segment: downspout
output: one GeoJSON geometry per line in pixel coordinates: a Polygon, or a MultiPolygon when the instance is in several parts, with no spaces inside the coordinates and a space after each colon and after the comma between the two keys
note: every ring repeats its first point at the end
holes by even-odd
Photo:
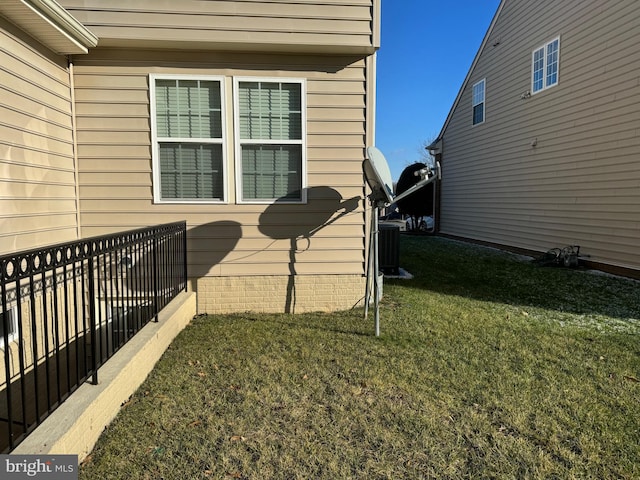
{"type": "MultiPolygon", "coordinates": [[[[365,63],[366,73],[365,77],[366,81],[366,86],[365,93],[366,97],[365,106],[365,121],[366,125],[365,132],[365,147],[371,146],[375,146],[376,116],[376,100],[377,54],[375,51],[373,54],[367,57],[365,63]]],[[[368,227],[373,220],[371,217],[371,212],[366,208],[367,204],[367,183],[363,180],[364,185],[363,188],[364,207],[363,211],[364,221],[364,263],[363,265],[365,273],[370,261],[371,248],[369,235],[366,233],[370,230],[368,227]]]]}
{"type": "Polygon", "coordinates": [[[366,139],[365,141],[367,146],[375,146],[376,116],[376,93],[377,87],[376,83],[377,71],[377,52],[367,58],[366,66],[367,70],[367,83],[366,92],[367,96],[366,109],[366,118],[367,122],[366,139]]]}
{"type": "Polygon", "coordinates": [[[440,215],[442,171],[442,166],[443,142],[442,138],[440,136],[425,148],[433,157],[437,170],[438,180],[434,183],[433,198],[434,233],[438,233],[440,230],[440,215]]]}
{"type": "MultiPolygon", "coordinates": [[[[381,0],[373,0],[370,12],[372,21],[371,26],[371,45],[373,48],[373,53],[366,57],[365,64],[366,73],[365,78],[366,83],[365,88],[365,122],[366,126],[365,131],[365,147],[375,146],[376,119],[377,71],[377,52],[380,47],[381,41],[381,0]]],[[[363,211],[364,223],[364,272],[368,271],[368,267],[371,253],[370,236],[367,234],[369,223],[373,221],[367,207],[367,183],[364,179],[363,173],[363,189],[364,207],[363,211]]],[[[367,297],[364,302],[369,302],[367,297]]]]}
{"type": "Polygon", "coordinates": [[[80,218],[80,207],[79,184],[79,171],[78,158],[77,135],[75,93],[74,70],[73,58],[70,54],[67,58],[68,62],[69,82],[70,87],[71,119],[72,143],[72,152],[74,168],[75,207],[76,221],[76,231],[77,239],[83,238],[82,237],[80,218]]]}

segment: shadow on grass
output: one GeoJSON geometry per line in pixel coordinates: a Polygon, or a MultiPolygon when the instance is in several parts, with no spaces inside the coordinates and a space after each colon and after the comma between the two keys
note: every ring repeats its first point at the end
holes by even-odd
{"type": "Polygon", "coordinates": [[[368,320],[363,320],[363,311],[360,307],[349,311],[325,313],[319,312],[300,314],[265,314],[253,315],[249,313],[233,315],[228,315],[229,320],[235,322],[241,319],[245,321],[271,324],[275,327],[288,328],[292,328],[302,330],[322,332],[328,332],[358,337],[368,337],[372,336],[374,332],[372,315],[368,320]]]}
{"type": "Polygon", "coordinates": [[[411,280],[384,280],[390,284],[401,285],[406,288],[422,289],[445,294],[524,307],[534,307],[582,315],[602,315],[624,320],[640,318],[640,283],[634,280],[591,273],[579,268],[569,269],[558,267],[542,267],[521,257],[492,249],[438,237],[402,236],[400,262],[415,277],[411,280]]]}

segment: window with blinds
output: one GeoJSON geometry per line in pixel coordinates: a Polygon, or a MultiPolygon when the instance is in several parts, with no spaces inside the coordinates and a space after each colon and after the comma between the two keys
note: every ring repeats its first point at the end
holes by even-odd
{"type": "Polygon", "coordinates": [[[247,79],[235,79],[235,93],[237,154],[240,176],[238,183],[239,197],[242,201],[282,201],[299,202],[304,200],[303,196],[305,169],[305,120],[304,83],[299,80],[278,81],[247,79]]]}
{"type": "Polygon", "coordinates": [[[151,76],[152,122],[154,145],[154,193],[156,201],[163,202],[206,202],[226,200],[225,185],[223,86],[223,79],[208,77],[193,77],[151,76]]]}

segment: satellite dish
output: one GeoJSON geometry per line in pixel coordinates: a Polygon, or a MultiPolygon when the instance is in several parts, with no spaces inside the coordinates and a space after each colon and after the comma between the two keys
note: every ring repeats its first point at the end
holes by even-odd
{"type": "Polygon", "coordinates": [[[365,178],[372,191],[370,198],[372,202],[377,203],[389,204],[393,203],[394,199],[392,178],[388,164],[384,156],[380,150],[373,146],[370,146],[366,148],[367,156],[363,163],[363,169],[365,178]]]}
{"type": "Polygon", "coordinates": [[[388,163],[380,150],[373,146],[369,146],[366,150],[367,156],[363,162],[363,170],[366,181],[372,190],[369,196],[373,210],[371,224],[367,273],[365,297],[365,318],[367,318],[370,296],[373,292],[375,311],[375,335],[379,336],[380,331],[379,312],[379,300],[381,287],[379,281],[378,238],[378,220],[380,208],[393,203],[394,199],[392,179],[388,163]]]}
{"type": "Polygon", "coordinates": [[[373,293],[373,301],[375,309],[375,335],[379,336],[380,329],[379,314],[379,303],[380,293],[378,247],[378,221],[380,208],[384,207],[409,195],[432,182],[437,180],[439,175],[439,164],[435,170],[429,167],[422,168],[413,174],[421,179],[414,185],[398,196],[394,196],[392,178],[388,164],[382,152],[372,145],[366,148],[367,158],[363,162],[363,170],[366,181],[372,191],[369,197],[373,211],[371,220],[369,250],[367,265],[367,275],[365,295],[365,318],[367,317],[371,293],[373,293]]]}

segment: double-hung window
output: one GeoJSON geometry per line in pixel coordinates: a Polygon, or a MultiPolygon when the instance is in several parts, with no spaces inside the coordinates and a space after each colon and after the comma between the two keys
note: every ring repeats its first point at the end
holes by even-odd
{"type": "Polygon", "coordinates": [[[306,153],[305,82],[299,79],[276,79],[234,78],[234,90],[237,180],[237,197],[239,202],[305,202],[306,153]]]}
{"type": "Polygon", "coordinates": [[[558,84],[559,62],[559,49],[560,39],[556,38],[543,46],[533,51],[532,58],[532,93],[536,93],[543,90],[558,84]]]}
{"type": "Polygon", "coordinates": [[[226,201],[225,156],[224,145],[225,141],[224,80],[219,77],[157,75],[150,75],[153,156],[154,188],[154,200],[159,203],[206,203],[226,201]]]}
{"type": "Polygon", "coordinates": [[[480,81],[473,85],[472,92],[472,124],[475,125],[483,123],[485,119],[485,87],[486,81],[484,79],[480,81]]]}

